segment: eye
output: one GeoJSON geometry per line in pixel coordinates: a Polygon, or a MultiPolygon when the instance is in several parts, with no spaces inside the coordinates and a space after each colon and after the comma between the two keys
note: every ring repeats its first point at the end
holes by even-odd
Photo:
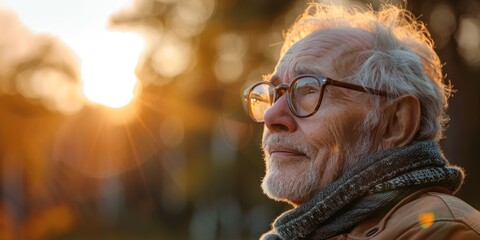
{"type": "Polygon", "coordinates": [[[318,94],[319,90],[319,89],[317,85],[317,84],[311,83],[307,84],[297,85],[296,93],[303,96],[311,94],[318,94]]]}
{"type": "Polygon", "coordinates": [[[264,94],[262,94],[252,93],[251,98],[251,102],[254,103],[260,103],[262,102],[267,103],[269,102],[269,98],[264,94]]]}

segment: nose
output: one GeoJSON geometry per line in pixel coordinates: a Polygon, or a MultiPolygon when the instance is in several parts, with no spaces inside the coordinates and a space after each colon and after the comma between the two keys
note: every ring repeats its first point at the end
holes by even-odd
{"type": "Polygon", "coordinates": [[[293,115],[290,110],[285,95],[283,95],[265,112],[264,119],[264,123],[267,128],[272,132],[292,132],[296,130],[296,122],[293,115]]]}

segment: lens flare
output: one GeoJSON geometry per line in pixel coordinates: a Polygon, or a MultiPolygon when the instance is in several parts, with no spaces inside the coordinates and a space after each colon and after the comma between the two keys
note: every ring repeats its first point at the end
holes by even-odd
{"type": "Polygon", "coordinates": [[[430,227],[431,227],[435,220],[435,216],[434,212],[423,212],[418,215],[418,220],[420,224],[422,229],[427,229],[430,227]]]}

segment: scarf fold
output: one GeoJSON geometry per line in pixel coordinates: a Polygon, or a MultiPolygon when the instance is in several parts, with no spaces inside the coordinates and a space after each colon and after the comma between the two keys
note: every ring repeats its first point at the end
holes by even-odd
{"type": "Polygon", "coordinates": [[[389,204],[396,203],[406,196],[421,188],[432,186],[442,186],[454,193],[459,190],[463,182],[464,174],[461,168],[450,165],[443,155],[437,143],[429,140],[402,147],[379,152],[359,161],[341,177],[318,193],[309,201],[296,208],[288,211],[279,216],[273,223],[273,229],[262,236],[261,240],[305,239],[313,235],[318,239],[326,239],[344,233],[371,215],[377,210],[389,204]]]}

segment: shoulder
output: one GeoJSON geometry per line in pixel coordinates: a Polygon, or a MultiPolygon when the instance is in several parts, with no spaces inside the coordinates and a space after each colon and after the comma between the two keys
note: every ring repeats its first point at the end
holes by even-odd
{"type": "Polygon", "coordinates": [[[354,239],[480,239],[480,212],[462,200],[456,197],[446,193],[422,190],[411,195],[404,199],[394,207],[376,224],[362,231],[362,237],[358,234],[349,234],[349,238],[354,239]]]}
{"type": "Polygon", "coordinates": [[[448,194],[435,192],[429,192],[423,195],[423,198],[413,202],[418,202],[419,207],[425,204],[429,205],[432,204],[432,206],[427,208],[431,208],[434,213],[436,209],[439,214],[435,217],[434,222],[449,221],[460,222],[464,223],[475,231],[480,235],[480,213],[474,208],[462,200],[454,196],[448,194]],[[419,202],[422,200],[423,204],[419,202]]]}
{"type": "Polygon", "coordinates": [[[397,207],[384,219],[383,226],[387,233],[390,232],[398,239],[410,239],[414,238],[429,239],[480,239],[480,213],[475,209],[457,197],[445,193],[433,192],[426,192],[411,201],[397,207]]]}

